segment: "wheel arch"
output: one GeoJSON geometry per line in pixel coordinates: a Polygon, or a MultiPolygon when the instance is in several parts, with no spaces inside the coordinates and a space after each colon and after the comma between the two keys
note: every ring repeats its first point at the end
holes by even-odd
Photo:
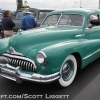
{"type": "Polygon", "coordinates": [[[76,58],[77,64],[78,71],[79,70],[81,70],[82,64],[82,60],[81,55],[77,52],[71,54],[76,58]]]}

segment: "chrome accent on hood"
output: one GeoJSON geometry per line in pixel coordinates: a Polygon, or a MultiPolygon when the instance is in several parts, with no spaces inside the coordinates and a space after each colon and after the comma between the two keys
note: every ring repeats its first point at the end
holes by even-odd
{"type": "Polygon", "coordinates": [[[15,51],[13,47],[10,47],[10,49],[6,51],[7,53],[12,54],[19,55],[23,56],[23,54],[15,51]]]}

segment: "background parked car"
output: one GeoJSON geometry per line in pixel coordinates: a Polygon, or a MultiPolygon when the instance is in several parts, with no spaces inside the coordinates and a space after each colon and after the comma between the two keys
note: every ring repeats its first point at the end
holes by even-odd
{"type": "Polygon", "coordinates": [[[0,13],[4,14],[5,12],[5,10],[0,10],[0,13]]]}
{"type": "Polygon", "coordinates": [[[3,13],[0,13],[0,35],[3,36],[3,28],[2,23],[3,13]]]}
{"type": "MultiPolygon", "coordinates": [[[[37,27],[39,27],[41,23],[44,18],[49,12],[53,11],[54,10],[46,9],[40,9],[34,8],[30,8],[29,10],[33,16],[34,16],[37,21],[38,25],[37,23],[37,27]]],[[[22,16],[23,18],[24,12],[23,14],[24,9],[23,8],[21,9],[16,11],[13,15],[13,20],[16,25],[14,28],[14,31],[17,32],[18,30],[19,28],[20,30],[20,24],[22,16]]]]}

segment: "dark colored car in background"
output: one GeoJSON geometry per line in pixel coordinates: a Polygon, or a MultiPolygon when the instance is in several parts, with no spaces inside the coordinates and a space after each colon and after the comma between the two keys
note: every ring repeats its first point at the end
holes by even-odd
{"type": "MultiPolygon", "coordinates": [[[[54,11],[50,9],[41,9],[33,8],[29,8],[29,10],[36,20],[38,24],[37,23],[37,27],[39,27],[41,23],[44,18],[49,12],[54,11]]],[[[13,20],[16,25],[14,28],[14,31],[17,32],[18,30],[19,28],[20,30],[20,26],[21,20],[24,15],[23,11],[24,11],[23,7],[22,9],[16,11],[13,15],[13,20]]]]}
{"type": "Polygon", "coordinates": [[[2,23],[3,14],[1,12],[0,14],[0,32],[3,30],[2,23]]]}
{"type": "Polygon", "coordinates": [[[3,36],[3,28],[2,23],[3,13],[0,13],[0,35],[3,36]]]}

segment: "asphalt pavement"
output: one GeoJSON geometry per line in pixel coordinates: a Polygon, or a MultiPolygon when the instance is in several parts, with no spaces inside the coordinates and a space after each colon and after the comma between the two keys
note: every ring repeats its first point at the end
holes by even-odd
{"type": "Polygon", "coordinates": [[[26,99],[28,100],[35,100],[37,99],[40,100],[100,100],[100,58],[99,58],[93,62],[86,67],[84,69],[79,72],[78,73],[74,81],[70,86],[65,88],[61,88],[57,87],[54,83],[48,84],[40,84],[29,82],[24,82],[21,84],[17,84],[17,83],[10,80],[6,79],[2,77],[0,77],[0,98],[2,95],[2,99],[1,97],[0,100],[27,100],[24,98],[20,99],[4,99],[3,95],[23,95],[24,93],[24,97],[26,94],[28,98],[30,94],[31,95],[34,96],[34,97],[32,97],[33,99],[26,99]],[[66,97],[62,97],[62,99],[60,98],[56,99],[54,99],[55,95],[56,97],[57,98],[57,96],[65,96],[63,95],[68,96],[68,98],[66,97]],[[35,99],[35,96],[36,96],[38,95],[42,97],[36,97],[37,98],[35,99]]]}

